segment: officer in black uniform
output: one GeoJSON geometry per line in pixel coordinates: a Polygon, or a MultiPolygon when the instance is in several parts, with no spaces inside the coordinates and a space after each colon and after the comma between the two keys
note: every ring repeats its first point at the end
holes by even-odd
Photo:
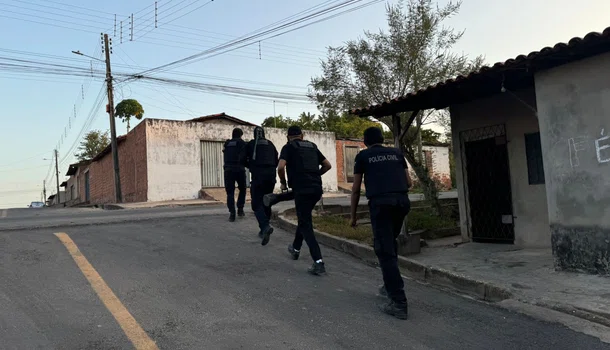
{"type": "Polygon", "coordinates": [[[378,293],[389,298],[389,302],[381,307],[381,311],[401,319],[406,319],[408,315],[407,299],[404,290],[404,283],[401,276],[398,265],[397,243],[396,239],[400,233],[404,219],[410,209],[410,202],[408,196],[408,190],[411,186],[411,181],[407,169],[407,164],[401,151],[395,148],[382,146],[383,136],[381,129],[372,126],[364,131],[364,143],[368,148],[358,153],[355,159],[354,174],[351,202],[351,226],[356,228],[357,222],[356,213],[360,197],[360,189],[363,175],[366,189],[366,195],[369,201],[370,216],[374,239],[374,249],[379,261],[382,272],[384,284],[378,293]]]}
{"type": "Polygon", "coordinates": [[[282,190],[287,190],[287,186],[285,169],[287,166],[288,178],[288,185],[293,191],[298,224],[293,244],[289,245],[288,250],[294,260],[298,259],[304,238],[308,246],[314,263],[308,270],[309,274],[318,275],[326,272],[319,245],[314,235],[312,220],[312,211],[322,196],[322,175],[332,168],[331,164],[318,149],[314,143],[303,140],[303,135],[299,126],[291,126],[288,130],[288,143],[281,149],[278,171],[282,190]]]}
{"type": "Polygon", "coordinates": [[[235,183],[237,182],[239,192],[237,204],[238,212],[238,216],[245,216],[244,209],[246,193],[246,179],[245,168],[240,162],[240,155],[246,144],[241,138],[244,132],[239,128],[235,128],[232,132],[232,139],[228,140],[224,143],[224,147],[223,151],[224,155],[224,176],[225,188],[227,195],[227,204],[230,214],[229,221],[235,221],[235,183]]]}
{"type": "Polygon", "coordinates": [[[271,207],[263,205],[263,198],[266,194],[273,193],[276,182],[276,170],[278,163],[278,153],[276,148],[270,140],[265,139],[264,129],[261,127],[254,128],[254,139],[248,142],[242,154],[242,164],[249,168],[252,178],[250,190],[251,192],[251,205],[259,225],[259,236],[262,240],[262,245],[266,245],[269,241],[270,236],[274,229],[269,225],[271,215],[271,207]]]}

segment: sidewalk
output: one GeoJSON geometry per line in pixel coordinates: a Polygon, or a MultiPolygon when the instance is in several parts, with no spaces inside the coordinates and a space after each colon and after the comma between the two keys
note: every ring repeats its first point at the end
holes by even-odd
{"type": "MultiPolygon", "coordinates": [[[[557,311],[610,327],[610,278],[599,276],[554,271],[551,249],[520,249],[512,245],[469,243],[459,244],[451,238],[422,249],[421,253],[407,257],[399,256],[399,263],[402,273],[410,278],[436,285],[449,288],[485,301],[497,302],[509,299],[522,303],[557,311]]],[[[357,257],[376,266],[377,260],[372,247],[315,230],[320,244],[357,257]]],[[[276,215],[278,225],[289,232],[294,232],[297,223],[280,211],[276,215]]]]}
{"type": "Polygon", "coordinates": [[[551,249],[519,249],[510,245],[468,243],[452,247],[424,248],[421,254],[408,257],[412,261],[425,266],[433,266],[472,280],[483,281],[500,288],[511,294],[512,298],[523,302],[556,310],[610,326],[610,278],[585,274],[554,271],[551,249]]]}

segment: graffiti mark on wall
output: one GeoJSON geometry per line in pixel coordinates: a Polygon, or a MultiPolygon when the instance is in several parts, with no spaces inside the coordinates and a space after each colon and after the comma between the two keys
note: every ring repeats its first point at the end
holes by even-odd
{"type": "Polygon", "coordinates": [[[610,135],[608,135],[604,136],[604,129],[601,130],[601,135],[602,137],[595,140],[596,153],[597,159],[599,163],[605,163],[610,162],[610,150],[606,152],[606,149],[610,148],[610,142],[606,140],[610,139],[610,135]]]}
{"type": "MultiPolygon", "coordinates": [[[[588,150],[592,138],[585,136],[579,136],[579,137],[568,138],[568,144],[570,160],[570,164],[572,168],[579,167],[580,165],[580,161],[581,153],[588,150]]],[[[610,162],[610,135],[605,134],[605,129],[601,129],[600,137],[594,140],[593,144],[595,147],[597,162],[601,164],[610,162]]]]}
{"type": "Polygon", "coordinates": [[[568,139],[569,152],[570,156],[570,163],[572,168],[580,166],[580,161],[578,153],[586,150],[587,143],[586,142],[588,138],[582,136],[568,139]]]}

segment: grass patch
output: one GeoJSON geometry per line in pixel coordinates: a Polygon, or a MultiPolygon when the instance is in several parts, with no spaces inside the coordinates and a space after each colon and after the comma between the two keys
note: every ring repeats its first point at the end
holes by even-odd
{"type": "Polygon", "coordinates": [[[448,228],[452,228],[456,226],[455,219],[446,215],[442,217],[436,216],[431,208],[413,208],[410,212],[408,216],[408,225],[409,229],[414,230],[428,230],[448,228]]]}
{"type": "Polygon", "coordinates": [[[350,226],[350,220],[339,216],[315,216],[313,219],[314,228],[318,230],[335,236],[358,241],[367,244],[372,245],[373,241],[372,234],[372,230],[370,225],[358,225],[355,229],[350,226]]]}

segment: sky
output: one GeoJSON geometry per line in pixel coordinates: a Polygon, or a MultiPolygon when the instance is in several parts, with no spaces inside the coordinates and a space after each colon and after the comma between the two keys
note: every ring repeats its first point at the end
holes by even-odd
{"type": "MultiPolygon", "coordinates": [[[[135,73],[198,53],[328,1],[318,0],[157,0],[157,28],[155,28],[154,0],[107,1],[73,0],[0,0],[0,56],[88,68],[103,69],[104,63],[70,53],[74,51],[102,59],[100,33],[108,33],[113,39],[111,61],[114,73],[135,73]],[[133,41],[128,17],[134,13],[133,41]]],[[[104,80],[94,77],[47,75],[0,70],[0,204],[0,208],[25,207],[31,202],[41,200],[43,180],[47,180],[47,197],[56,191],[55,170],[52,160],[54,149],[58,147],[60,182],[64,181],[69,164],[75,161],[76,148],[84,133],[93,129],[108,130],[109,124],[104,101],[98,109],[104,91],[104,80]]],[[[386,28],[385,5],[396,1],[389,0],[240,49],[159,74],[174,79],[278,92],[282,94],[305,95],[311,78],[320,74],[320,60],[325,58],[326,48],[360,37],[365,30],[375,31],[386,28]]],[[[483,55],[487,64],[491,64],[609,27],[610,0],[554,0],[551,7],[548,0],[464,0],[459,13],[444,24],[466,32],[463,39],[454,47],[455,51],[472,57],[483,55]]],[[[131,97],[137,99],[145,108],[145,117],[182,120],[222,112],[258,124],[273,113],[296,117],[302,112],[317,112],[316,106],[305,101],[275,102],[270,99],[229,96],[212,91],[202,91],[174,85],[129,82],[116,85],[115,102],[131,97]]],[[[118,135],[126,133],[125,124],[117,122],[118,135]]],[[[447,0],[440,0],[439,5],[447,4],[447,0]]]]}

